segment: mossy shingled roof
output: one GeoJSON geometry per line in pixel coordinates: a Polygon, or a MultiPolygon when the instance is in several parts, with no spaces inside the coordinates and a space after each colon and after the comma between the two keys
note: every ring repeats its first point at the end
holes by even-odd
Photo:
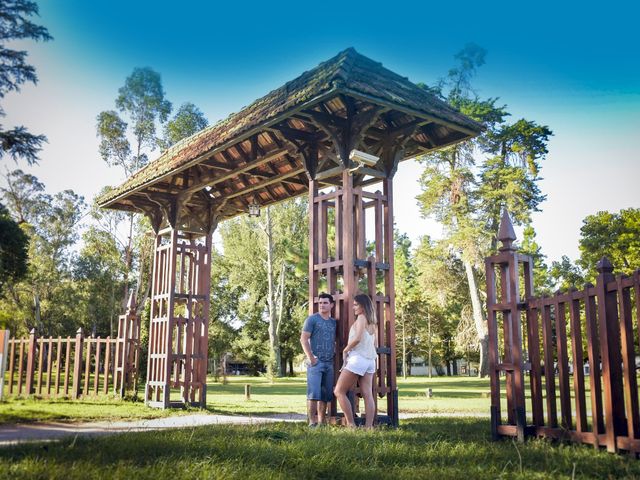
{"type": "Polygon", "coordinates": [[[353,48],[349,48],[254,102],[240,111],[184,140],[162,153],[160,157],[140,169],[122,184],[101,196],[97,202],[102,206],[108,206],[114,200],[193,164],[217,150],[231,145],[260,129],[267,127],[294,111],[320,97],[324,97],[332,93],[359,96],[375,103],[406,109],[449,125],[473,135],[481,131],[481,126],[424,89],[420,88],[405,78],[385,68],[380,64],[356,52],[353,48]]]}

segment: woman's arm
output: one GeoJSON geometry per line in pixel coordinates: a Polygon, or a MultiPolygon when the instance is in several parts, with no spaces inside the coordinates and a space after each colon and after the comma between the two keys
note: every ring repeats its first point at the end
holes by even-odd
{"type": "Polygon", "coordinates": [[[355,334],[351,341],[347,344],[342,353],[345,354],[352,350],[361,341],[365,328],[366,319],[363,315],[359,315],[357,318],[354,326],[355,330],[355,334]]]}

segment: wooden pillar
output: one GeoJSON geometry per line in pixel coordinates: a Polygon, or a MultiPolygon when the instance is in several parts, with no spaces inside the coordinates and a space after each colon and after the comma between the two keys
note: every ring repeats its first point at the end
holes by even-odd
{"type": "Polygon", "coordinates": [[[168,226],[156,235],[151,298],[151,313],[149,333],[149,349],[145,398],[148,405],[167,409],[170,405],[172,388],[176,390],[181,404],[193,404],[204,407],[206,402],[206,380],[208,337],[208,322],[210,302],[211,232],[207,234],[182,232],[168,226]]]}
{"type": "MultiPolygon", "coordinates": [[[[398,397],[396,373],[395,293],[394,276],[394,232],[393,209],[393,178],[384,178],[383,183],[383,193],[386,200],[383,217],[384,239],[384,263],[389,267],[384,270],[385,300],[385,319],[384,323],[386,338],[386,347],[390,350],[386,357],[387,365],[388,387],[389,393],[387,397],[387,412],[393,425],[398,426],[399,420],[398,397]]],[[[384,357],[380,357],[381,364],[384,357]]]]}
{"type": "Polygon", "coordinates": [[[486,258],[487,304],[489,340],[489,360],[491,395],[491,421],[493,438],[500,436],[501,415],[500,410],[500,373],[504,371],[507,397],[507,423],[516,427],[516,436],[519,441],[524,441],[526,430],[526,415],[525,402],[523,344],[521,316],[520,280],[519,267],[523,263],[525,272],[524,278],[525,294],[530,296],[533,290],[532,279],[532,260],[529,256],[518,254],[512,244],[516,238],[508,213],[504,210],[499,229],[498,238],[502,243],[499,254],[486,258]],[[504,348],[504,358],[500,359],[498,344],[498,314],[502,315],[502,329],[504,348]],[[496,267],[500,269],[499,284],[496,284],[496,267]]]}
{"type": "MultiPolygon", "coordinates": [[[[365,192],[362,187],[353,185],[356,177],[346,168],[342,173],[341,184],[331,193],[318,192],[318,182],[310,180],[309,187],[309,314],[316,312],[315,304],[321,286],[334,296],[336,303],[334,316],[338,321],[337,341],[338,347],[335,363],[336,373],[342,365],[341,350],[348,340],[349,329],[353,323],[353,298],[361,291],[370,295],[378,316],[379,342],[379,359],[374,394],[387,397],[387,416],[378,420],[394,425],[398,424],[398,413],[395,356],[395,308],[393,254],[393,231],[392,178],[383,179],[383,192],[365,192]],[[365,259],[366,232],[365,211],[370,208],[374,208],[375,255],[365,259]],[[328,240],[329,220],[328,208],[333,208],[336,243],[333,256],[329,256],[328,240]],[[383,277],[384,292],[377,292],[377,276],[381,273],[383,277]],[[359,280],[364,274],[368,280],[359,285],[359,280]]],[[[331,408],[332,415],[337,415],[335,400],[331,408]]],[[[359,386],[351,394],[359,393],[359,386]]]]}
{"type": "Polygon", "coordinates": [[[612,453],[617,451],[616,437],[627,434],[627,429],[624,405],[620,328],[617,301],[617,290],[609,290],[608,283],[616,281],[613,272],[613,267],[608,258],[604,257],[597,263],[597,270],[599,274],[596,281],[596,289],[599,332],[600,336],[602,371],[602,382],[604,393],[604,406],[607,450],[612,453]]]}

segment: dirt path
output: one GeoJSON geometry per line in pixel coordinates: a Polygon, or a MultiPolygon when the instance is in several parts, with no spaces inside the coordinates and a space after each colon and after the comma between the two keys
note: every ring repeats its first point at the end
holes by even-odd
{"type": "MultiPolygon", "coordinates": [[[[199,414],[175,416],[162,418],[133,421],[108,421],[73,423],[55,422],[0,425],[0,447],[28,442],[53,441],[68,437],[79,436],[97,436],[125,432],[135,432],[157,430],[172,428],[184,428],[208,425],[223,424],[252,425],[277,422],[301,422],[306,420],[306,416],[302,414],[290,413],[292,414],[278,414],[266,416],[240,416],[209,414],[199,414]]],[[[431,417],[490,417],[485,415],[458,413],[400,413],[400,419],[431,417]]]]}
{"type": "Polygon", "coordinates": [[[57,440],[66,437],[79,435],[88,436],[94,436],[125,432],[133,432],[166,429],[171,428],[181,428],[217,424],[231,424],[246,425],[285,421],[290,422],[302,421],[307,417],[297,414],[287,414],[264,417],[254,416],[240,416],[205,414],[188,415],[135,421],[109,421],[74,423],[53,422],[4,425],[0,426],[0,446],[4,446],[27,442],[57,440]]]}

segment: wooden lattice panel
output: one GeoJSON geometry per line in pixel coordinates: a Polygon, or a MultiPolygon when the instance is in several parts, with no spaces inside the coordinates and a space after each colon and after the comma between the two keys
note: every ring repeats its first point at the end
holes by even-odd
{"type": "Polygon", "coordinates": [[[206,399],[206,377],[209,301],[211,235],[199,236],[192,234],[183,234],[173,229],[165,229],[156,236],[152,290],[147,383],[145,397],[148,405],[167,408],[173,400],[171,394],[173,388],[179,390],[179,402],[184,403],[196,403],[204,407],[206,399]]]}

